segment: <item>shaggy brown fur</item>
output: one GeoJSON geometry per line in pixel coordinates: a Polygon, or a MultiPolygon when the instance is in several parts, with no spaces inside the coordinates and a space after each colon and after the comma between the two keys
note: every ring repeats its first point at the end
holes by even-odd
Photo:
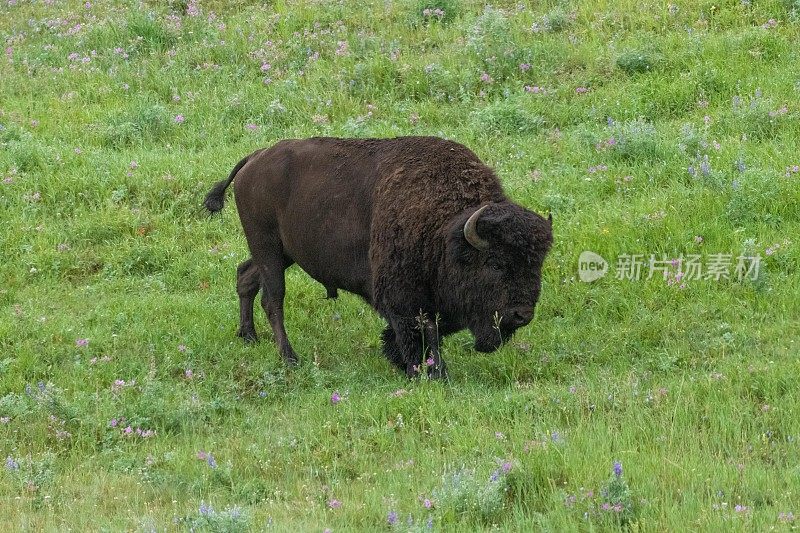
{"type": "Polygon", "coordinates": [[[462,144],[433,137],[403,137],[394,139],[350,139],[318,138],[281,141],[271,148],[255,152],[238,163],[227,180],[215,184],[204,203],[212,213],[222,208],[225,190],[235,177],[234,191],[240,218],[252,257],[238,268],[237,291],[240,297],[240,337],[256,339],[252,306],[259,289],[279,350],[290,364],[297,361],[283,324],[284,270],[294,262],[326,287],[328,297],[336,297],[338,288],[361,295],[389,322],[382,336],[385,356],[410,376],[417,375],[422,363],[431,358],[430,375],[438,378],[446,373],[439,351],[441,337],[468,327],[474,333],[476,350],[492,351],[530,320],[539,295],[541,266],[552,242],[551,222],[507,199],[495,174],[462,144]],[[473,247],[464,236],[464,223],[479,207],[487,205],[476,223],[479,236],[491,244],[485,251],[473,247]]]}

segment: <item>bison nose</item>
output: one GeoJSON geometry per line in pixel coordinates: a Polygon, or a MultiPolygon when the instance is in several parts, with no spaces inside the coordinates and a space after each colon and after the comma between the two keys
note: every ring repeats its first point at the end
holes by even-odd
{"type": "Polygon", "coordinates": [[[526,325],[532,320],[533,316],[533,309],[526,307],[522,307],[511,310],[508,316],[509,325],[515,328],[518,328],[526,325]]]}

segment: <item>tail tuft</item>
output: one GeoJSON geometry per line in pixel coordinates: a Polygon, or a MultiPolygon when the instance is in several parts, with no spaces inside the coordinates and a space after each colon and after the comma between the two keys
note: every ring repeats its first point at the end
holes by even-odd
{"type": "Polygon", "coordinates": [[[237,163],[237,164],[231,172],[226,180],[221,181],[215,184],[206,196],[203,204],[206,209],[212,214],[216,213],[223,209],[226,189],[232,182],[237,174],[245,165],[251,156],[247,156],[237,163]]]}
{"type": "Polygon", "coordinates": [[[226,189],[230,182],[226,180],[224,180],[215,184],[205,198],[204,203],[205,208],[211,213],[216,213],[223,209],[226,189]]]}

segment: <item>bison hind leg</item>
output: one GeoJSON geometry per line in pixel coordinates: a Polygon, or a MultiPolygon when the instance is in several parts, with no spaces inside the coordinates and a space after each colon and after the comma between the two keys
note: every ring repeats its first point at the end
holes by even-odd
{"type": "Polygon", "coordinates": [[[329,299],[334,299],[338,298],[338,291],[336,287],[332,286],[326,286],[326,298],[329,299]]]}
{"type": "Polygon", "coordinates": [[[292,348],[285,329],[283,308],[285,294],[284,265],[286,261],[282,258],[258,266],[261,277],[261,284],[262,294],[261,303],[273,331],[273,336],[279,351],[289,366],[297,365],[299,361],[297,355],[292,348]]]}
{"type": "Polygon", "coordinates": [[[257,336],[254,324],[253,313],[254,302],[260,288],[260,276],[257,268],[253,263],[252,259],[248,259],[239,265],[237,269],[237,279],[236,286],[239,297],[240,305],[240,325],[236,335],[247,342],[253,342],[257,341],[257,336]]]}

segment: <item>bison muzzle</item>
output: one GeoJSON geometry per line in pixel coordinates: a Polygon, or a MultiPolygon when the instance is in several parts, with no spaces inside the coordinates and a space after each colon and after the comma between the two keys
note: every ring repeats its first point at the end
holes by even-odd
{"type": "Polygon", "coordinates": [[[248,155],[236,165],[227,179],[216,184],[205,198],[205,207],[212,212],[222,210],[226,188],[234,181],[235,200],[251,257],[238,267],[237,290],[240,301],[240,337],[256,340],[252,306],[259,291],[278,349],[289,364],[299,361],[285,332],[283,309],[285,290],[284,269],[295,263],[326,288],[328,297],[336,297],[339,288],[361,296],[388,322],[382,336],[385,357],[410,377],[425,369],[434,379],[447,374],[440,352],[441,338],[467,327],[474,334],[476,351],[492,352],[532,319],[540,291],[542,265],[552,243],[552,221],[509,201],[495,173],[464,145],[434,137],[404,137],[392,139],[354,139],[320,138],[286,140],[248,155]]]}

